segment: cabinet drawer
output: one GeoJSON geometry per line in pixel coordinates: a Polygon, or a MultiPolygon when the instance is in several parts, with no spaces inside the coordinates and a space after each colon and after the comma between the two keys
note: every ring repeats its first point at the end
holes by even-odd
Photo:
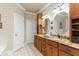
{"type": "Polygon", "coordinates": [[[60,50],[59,51],[59,56],[71,56],[71,55],[60,50]]]}
{"type": "Polygon", "coordinates": [[[79,55],[79,50],[73,48],[60,44],[59,45],[59,49],[63,51],[64,52],[68,53],[72,55],[77,56],[79,55]]]}
{"type": "Polygon", "coordinates": [[[46,44],[53,45],[51,46],[58,47],[58,44],[57,43],[50,40],[46,40],[46,44]]]}

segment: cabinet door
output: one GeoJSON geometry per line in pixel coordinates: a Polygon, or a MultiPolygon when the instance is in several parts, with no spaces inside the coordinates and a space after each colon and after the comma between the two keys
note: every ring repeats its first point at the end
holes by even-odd
{"type": "Polygon", "coordinates": [[[59,51],[59,56],[71,56],[71,55],[67,53],[60,50],[59,51]]]}
{"type": "Polygon", "coordinates": [[[46,53],[46,40],[44,39],[42,39],[42,53],[45,57],[46,53]]]}
{"type": "Polygon", "coordinates": [[[42,19],[43,21],[42,16],[43,14],[42,13],[38,13],[37,16],[37,34],[42,34],[43,32],[42,19]]]}
{"type": "Polygon", "coordinates": [[[74,16],[75,13],[73,7],[74,9],[75,5],[71,3],[70,4],[69,8],[70,6],[70,13],[71,17],[74,16]]]}
{"type": "Polygon", "coordinates": [[[37,36],[34,36],[34,44],[37,49],[37,36]]]}
{"type": "Polygon", "coordinates": [[[58,54],[58,49],[52,46],[47,44],[46,47],[46,55],[49,56],[57,56],[58,54]]]}
{"type": "Polygon", "coordinates": [[[72,18],[74,18],[79,17],[79,3],[70,3],[70,14],[72,18]]]}
{"type": "Polygon", "coordinates": [[[41,48],[42,44],[41,46],[42,39],[40,37],[36,36],[35,35],[35,39],[34,43],[36,48],[40,51],[41,51],[42,47],[41,48]]]}
{"type": "Polygon", "coordinates": [[[37,41],[37,48],[40,52],[42,48],[41,45],[42,47],[41,43],[41,40],[38,36],[37,41]]]}

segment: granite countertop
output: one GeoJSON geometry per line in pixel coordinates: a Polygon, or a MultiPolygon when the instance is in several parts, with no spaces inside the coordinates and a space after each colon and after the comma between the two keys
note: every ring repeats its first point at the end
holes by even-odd
{"type": "Polygon", "coordinates": [[[56,36],[45,37],[44,35],[36,35],[42,37],[43,38],[57,42],[63,44],[74,48],[79,49],[79,44],[75,43],[72,42],[67,39],[63,38],[61,38],[61,39],[56,36]]]}

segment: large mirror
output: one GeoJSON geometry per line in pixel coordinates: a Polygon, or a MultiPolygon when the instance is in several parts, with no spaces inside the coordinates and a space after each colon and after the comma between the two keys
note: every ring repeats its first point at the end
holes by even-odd
{"type": "Polygon", "coordinates": [[[54,18],[54,30],[56,33],[57,34],[61,35],[66,33],[68,30],[68,13],[64,11],[61,12],[57,14],[56,15],[54,18]]]}

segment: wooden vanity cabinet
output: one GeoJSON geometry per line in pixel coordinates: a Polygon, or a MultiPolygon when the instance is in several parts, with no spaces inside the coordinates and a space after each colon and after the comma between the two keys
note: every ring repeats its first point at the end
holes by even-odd
{"type": "Polygon", "coordinates": [[[35,43],[34,43],[37,49],[41,52],[42,50],[42,43],[41,45],[42,41],[41,37],[37,36],[35,36],[35,43]]]}
{"type": "Polygon", "coordinates": [[[35,39],[34,44],[37,49],[45,56],[79,56],[79,49],[74,48],[60,43],[52,41],[52,40],[47,39],[37,36],[35,36],[35,39]]]}
{"type": "Polygon", "coordinates": [[[61,44],[59,44],[59,56],[79,56],[79,50],[65,45],[61,44]]]}
{"type": "Polygon", "coordinates": [[[38,40],[36,35],[35,37],[34,35],[34,45],[37,49],[37,40],[38,40]]]}
{"type": "Polygon", "coordinates": [[[66,48],[64,48],[66,47],[60,44],[59,47],[59,56],[73,56],[69,53],[70,51],[66,48]]]}
{"type": "Polygon", "coordinates": [[[67,53],[62,51],[63,50],[59,50],[59,56],[71,56],[71,55],[67,53]]]}
{"type": "Polygon", "coordinates": [[[46,56],[58,56],[58,49],[48,44],[45,46],[47,46],[46,49],[46,56]]]}
{"type": "Polygon", "coordinates": [[[79,18],[79,3],[72,3],[68,4],[70,5],[70,14],[71,18],[79,18]]]}
{"type": "Polygon", "coordinates": [[[47,39],[39,37],[40,36],[35,36],[35,47],[45,56],[57,56],[58,54],[58,44],[57,43],[47,39]]]}
{"type": "Polygon", "coordinates": [[[43,29],[44,31],[42,24],[42,22],[43,18],[42,20],[43,13],[38,13],[37,16],[37,34],[43,34],[43,29]]]}
{"type": "Polygon", "coordinates": [[[46,39],[42,38],[42,53],[45,57],[46,55],[46,39]]]}
{"type": "Polygon", "coordinates": [[[70,3],[70,13],[69,11],[70,15],[70,32],[69,30],[70,33],[71,41],[75,43],[79,43],[78,39],[76,38],[79,37],[79,3],[70,3]]]}
{"type": "Polygon", "coordinates": [[[56,42],[53,42],[49,40],[46,40],[46,55],[49,56],[58,56],[58,47],[56,42]],[[54,45],[55,44],[57,45],[54,45]]]}
{"type": "Polygon", "coordinates": [[[38,36],[35,36],[34,43],[35,46],[45,57],[46,53],[46,39],[43,38],[38,36]]]}
{"type": "Polygon", "coordinates": [[[41,47],[42,49],[41,45],[42,47],[41,42],[42,42],[40,37],[37,41],[37,46],[39,51],[41,51],[41,47]]]}

